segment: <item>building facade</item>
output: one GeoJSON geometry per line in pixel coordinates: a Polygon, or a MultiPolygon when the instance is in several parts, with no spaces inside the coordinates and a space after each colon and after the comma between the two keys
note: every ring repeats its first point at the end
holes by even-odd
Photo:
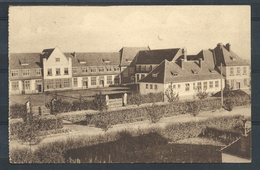
{"type": "Polygon", "coordinates": [[[9,54],[9,70],[10,74],[9,79],[9,88],[10,94],[17,94],[40,93],[44,91],[65,90],[70,90],[107,87],[119,84],[125,84],[134,83],[139,84],[139,90],[141,94],[164,92],[171,84],[181,96],[190,96],[194,95],[194,89],[199,87],[210,92],[215,92],[220,90],[222,85],[224,89],[225,84],[229,84],[233,89],[244,89],[249,88],[250,78],[250,64],[246,62],[232,52],[230,44],[223,45],[219,43],[216,48],[207,50],[201,50],[197,55],[187,55],[187,48],[181,48],[153,50],[148,47],[123,47],[119,52],[89,53],[80,53],[76,52],[68,53],[64,53],[57,47],[50,49],[45,49],[40,53],[15,53],[9,54]],[[222,63],[222,76],[220,69],[222,63]]]}

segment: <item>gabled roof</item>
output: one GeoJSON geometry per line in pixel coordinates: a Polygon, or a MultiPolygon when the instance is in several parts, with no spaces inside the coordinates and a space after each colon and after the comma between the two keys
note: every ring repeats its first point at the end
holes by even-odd
{"type": "Polygon", "coordinates": [[[118,52],[104,52],[102,53],[75,53],[75,55],[74,57],[72,53],[64,53],[65,56],[68,57],[72,58],[72,67],[89,66],[102,66],[111,65],[115,65],[119,66],[120,62],[120,53],[118,52]],[[81,60],[81,64],[80,62],[81,60]]]}
{"type": "Polygon", "coordinates": [[[138,53],[139,51],[144,50],[149,50],[149,47],[124,47],[120,50],[121,54],[121,59],[120,63],[121,61],[120,65],[123,66],[129,66],[138,53]]]}
{"type": "Polygon", "coordinates": [[[176,83],[183,82],[198,81],[202,80],[219,79],[221,78],[220,74],[216,72],[215,73],[211,73],[210,69],[202,60],[202,68],[200,68],[198,62],[196,61],[184,61],[183,66],[183,70],[178,63],[179,62],[171,62],[167,60],[165,60],[157,67],[144,78],[139,81],[139,82],[143,82],[164,83],[176,83]],[[159,73],[157,77],[154,77],[151,75],[155,73],[159,73]],[[192,70],[196,70],[199,74],[194,74],[192,70]],[[178,74],[177,76],[172,74],[173,72],[178,74]]]}
{"type": "Polygon", "coordinates": [[[246,136],[247,137],[243,136],[229,145],[221,149],[221,152],[224,153],[235,156],[240,158],[251,159],[251,130],[250,130],[248,135],[246,136]]]}
{"type": "Polygon", "coordinates": [[[175,49],[167,49],[153,50],[139,51],[138,56],[137,54],[137,59],[136,64],[159,64],[166,59],[166,60],[171,61],[173,60],[180,49],[181,48],[177,48],[175,49]]]}
{"type": "Polygon", "coordinates": [[[220,65],[221,61],[225,66],[237,66],[250,65],[249,63],[242,59],[236,54],[232,51],[233,50],[228,51],[227,47],[223,45],[220,42],[220,49],[218,45],[214,50],[216,56],[215,56],[217,61],[217,65],[220,65]]]}
{"type": "Polygon", "coordinates": [[[43,56],[41,57],[48,59],[51,54],[54,50],[56,48],[52,48],[48,49],[45,49],[43,50],[41,55],[43,56]]]}
{"type": "Polygon", "coordinates": [[[41,58],[41,54],[39,53],[10,53],[9,56],[9,69],[23,69],[38,68],[42,68],[41,58]],[[27,64],[22,64],[25,63],[27,64]]]}

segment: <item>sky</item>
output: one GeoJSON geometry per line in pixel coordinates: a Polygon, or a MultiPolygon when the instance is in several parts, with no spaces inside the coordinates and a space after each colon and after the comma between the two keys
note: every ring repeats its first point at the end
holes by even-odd
{"type": "Polygon", "coordinates": [[[91,7],[83,6],[79,7],[59,6],[27,6],[11,6],[9,9],[9,52],[13,53],[34,52],[38,53],[47,48],[53,48],[57,46],[64,52],[114,52],[118,51],[123,47],[144,47],[148,46],[152,49],[156,49],[179,48],[186,47],[188,54],[196,54],[203,49],[215,48],[218,43],[230,43],[232,50],[242,58],[246,59],[250,59],[251,53],[251,44],[250,6],[121,6],[91,7]]]}

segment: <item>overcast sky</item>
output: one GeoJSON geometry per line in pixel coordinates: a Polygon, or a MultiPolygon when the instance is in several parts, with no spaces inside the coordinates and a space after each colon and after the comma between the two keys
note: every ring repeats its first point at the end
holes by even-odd
{"type": "Polygon", "coordinates": [[[187,54],[196,54],[202,49],[214,48],[218,42],[225,44],[229,42],[233,51],[243,58],[250,59],[250,32],[251,28],[250,23],[250,6],[129,6],[101,7],[54,7],[46,6],[44,7],[10,7],[9,12],[9,52],[40,52],[46,48],[53,48],[58,45],[63,52],[105,52],[118,51],[123,47],[128,47],[150,46],[151,49],[174,48],[187,47],[187,54]]]}

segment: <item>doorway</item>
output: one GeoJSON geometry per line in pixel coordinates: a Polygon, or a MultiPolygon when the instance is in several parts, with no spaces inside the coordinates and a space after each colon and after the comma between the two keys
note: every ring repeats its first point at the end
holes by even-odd
{"type": "Polygon", "coordinates": [[[104,87],[104,80],[100,80],[99,84],[100,84],[101,87],[104,87]]]}
{"type": "Polygon", "coordinates": [[[88,87],[88,81],[83,81],[83,89],[89,88],[88,87]]]}
{"type": "Polygon", "coordinates": [[[240,82],[236,82],[236,88],[239,89],[240,89],[240,82]]]}
{"type": "Polygon", "coordinates": [[[39,93],[43,92],[41,91],[42,85],[41,84],[37,84],[37,89],[39,93]]]}

